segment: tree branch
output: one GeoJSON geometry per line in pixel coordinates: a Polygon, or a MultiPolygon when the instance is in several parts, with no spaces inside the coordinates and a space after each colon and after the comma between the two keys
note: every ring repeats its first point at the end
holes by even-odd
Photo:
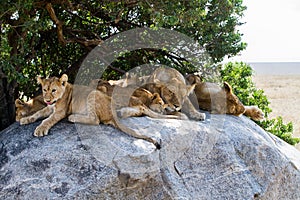
{"type": "Polygon", "coordinates": [[[64,46],[65,46],[67,42],[66,41],[64,38],[63,31],[63,22],[60,21],[57,17],[51,3],[47,3],[45,7],[49,14],[51,18],[54,22],[56,24],[57,28],[58,39],[60,43],[64,46]]]}
{"type": "Polygon", "coordinates": [[[120,72],[118,73],[125,74],[126,72],[127,71],[111,66],[113,65],[109,65],[108,67],[115,71],[120,72]]]}

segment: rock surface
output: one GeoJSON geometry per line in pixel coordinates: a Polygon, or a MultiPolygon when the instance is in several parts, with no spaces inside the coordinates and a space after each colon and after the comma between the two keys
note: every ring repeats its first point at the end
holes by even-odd
{"type": "Polygon", "coordinates": [[[145,141],[133,138],[111,127],[103,125],[95,126],[75,125],[65,121],[60,122],[51,129],[48,136],[41,138],[33,138],[33,131],[40,122],[24,126],[15,123],[0,133],[0,199],[147,199],[151,200],[170,199],[270,199],[300,199],[299,187],[300,183],[300,162],[299,153],[296,149],[270,134],[264,131],[247,118],[221,115],[209,115],[209,119],[204,122],[172,120],[161,120],[144,117],[127,119],[122,121],[135,129],[157,138],[161,138],[162,146],[161,150],[156,150],[153,145],[145,141]]]}

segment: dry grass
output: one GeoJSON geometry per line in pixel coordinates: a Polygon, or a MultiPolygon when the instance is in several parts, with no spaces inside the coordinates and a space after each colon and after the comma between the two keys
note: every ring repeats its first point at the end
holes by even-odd
{"type": "MultiPolygon", "coordinates": [[[[256,75],[254,78],[254,82],[258,88],[263,89],[270,102],[270,106],[273,111],[270,116],[271,118],[279,116],[282,116],[285,123],[292,121],[294,126],[294,131],[293,135],[296,137],[300,137],[300,75],[256,75]]],[[[300,145],[298,144],[296,148],[300,150],[300,145]]]]}

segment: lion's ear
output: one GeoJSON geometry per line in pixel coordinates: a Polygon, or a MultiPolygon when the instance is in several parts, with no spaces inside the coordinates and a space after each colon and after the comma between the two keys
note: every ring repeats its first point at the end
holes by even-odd
{"type": "Polygon", "coordinates": [[[196,82],[195,78],[193,74],[189,74],[186,76],[186,80],[187,80],[189,84],[194,84],[196,82]]]}
{"type": "Polygon", "coordinates": [[[37,78],[37,82],[42,85],[44,80],[41,76],[38,76],[37,78]]]}
{"type": "Polygon", "coordinates": [[[106,94],[108,93],[106,92],[108,92],[106,87],[104,86],[101,86],[97,87],[97,89],[98,90],[106,94]]]}
{"type": "Polygon", "coordinates": [[[19,99],[16,99],[15,101],[15,105],[18,109],[19,108],[24,106],[24,102],[19,99]]]}
{"type": "Polygon", "coordinates": [[[61,82],[64,87],[65,85],[66,84],[68,80],[68,76],[65,74],[63,74],[60,79],[60,83],[61,82]]]}
{"type": "Polygon", "coordinates": [[[224,82],[224,90],[228,93],[232,93],[232,87],[226,82],[224,82]]]}
{"type": "Polygon", "coordinates": [[[155,92],[155,94],[154,92],[151,99],[152,101],[161,97],[160,96],[159,94],[155,92]]]}
{"type": "Polygon", "coordinates": [[[193,74],[189,74],[186,76],[186,80],[191,84],[200,83],[204,80],[201,79],[203,78],[198,75],[193,74]]]}
{"type": "Polygon", "coordinates": [[[187,88],[187,97],[189,95],[194,91],[196,84],[191,84],[193,85],[188,85],[187,88]]]}

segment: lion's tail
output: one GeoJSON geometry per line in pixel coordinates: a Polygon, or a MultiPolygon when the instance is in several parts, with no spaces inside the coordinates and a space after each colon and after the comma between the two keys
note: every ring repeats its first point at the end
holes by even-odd
{"type": "Polygon", "coordinates": [[[139,139],[143,139],[150,142],[154,144],[157,149],[160,149],[161,147],[161,143],[155,139],[154,139],[150,137],[139,133],[132,129],[131,129],[123,124],[117,119],[116,121],[117,127],[118,128],[122,131],[130,135],[131,136],[132,136],[139,139]]]}
{"type": "MultiPolygon", "coordinates": [[[[160,149],[161,147],[161,146],[160,142],[155,139],[145,135],[139,133],[132,129],[131,129],[122,123],[120,121],[116,111],[115,107],[116,106],[112,106],[112,110],[115,126],[122,131],[133,137],[140,139],[143,139],[152,143],[156,146],[157,149],[160,149]]],[[[113,102],[113,100],[111,101],[113,102]]],[[[111,104],[113,105],[113,103],[111,104]]]]}

